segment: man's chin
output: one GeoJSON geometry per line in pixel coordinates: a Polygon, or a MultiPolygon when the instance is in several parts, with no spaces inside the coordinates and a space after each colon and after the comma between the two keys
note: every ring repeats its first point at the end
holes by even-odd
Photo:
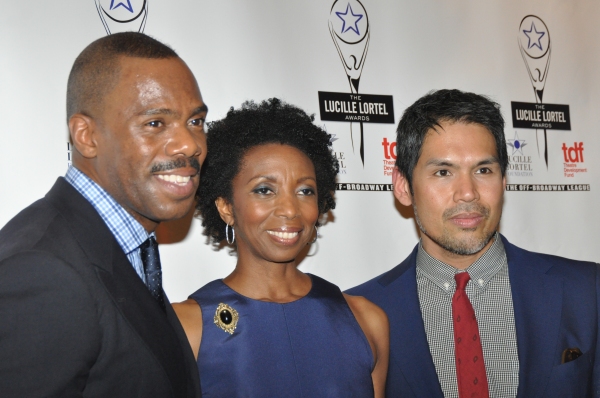
{"type": "Polygon", "coordinates": [[[163,216],[162,218],[162,222],[171,222],[180,220],[184,218],[188,218],[186,216],[190,214],[193,215],[193,212],[191,206],[189,208],[175,212],[170,213],[163,216]]]}
{"type": "MultiPolygon", "coordinates": [[[[489,235],[477,237],[471,235],[465,237],[449,236],[433,237],[424,231],[422,231],[436,244],[448,252],[460,256],[470,256],[481,252],[490,242],[495,235],[495,231],[489,235]]],[[[464,232],[475,232],[476,229],[472,231],[469,229],[463,229],[464,232]]]]}
{"type": "Polygon", "coordinates": [[[194,202],[193,198],[189,198],[185,200],[170,204],[167,206],[163,206],[155,210],[148,218],[154,220],[158,223],[176,221],[185,218],[189,215],[190,219],[193,214],[193,208],[194,202]]]}

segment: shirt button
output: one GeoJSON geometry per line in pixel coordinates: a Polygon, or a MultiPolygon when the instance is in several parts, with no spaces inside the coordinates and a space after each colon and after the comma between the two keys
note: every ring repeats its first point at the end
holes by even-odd
{"type": "Polygon", "coordinates": [[[444,287],[447,291],[448,290],[450,286],[451,285],[447,282],[444,283],[444,287]]]}
{"type": "Polygon", "coordinates": [[[484,284],[484,280],[483,279],[479,279],[478,282],[480,286],[483,286],[484,284]]]}

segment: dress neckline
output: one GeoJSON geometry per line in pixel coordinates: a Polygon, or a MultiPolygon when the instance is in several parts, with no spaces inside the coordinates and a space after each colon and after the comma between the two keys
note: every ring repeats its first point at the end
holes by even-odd
{"type": "Polygon", "coordinates": [[[315,276],[309,273],[304,273],[309,276],[311,280],[311,287],[307,294],[295,300],[289,302],[281,303],[270,301],[266,301],[252,298],[244,295],[236,291],[230,287],[225,283],[223,279],[216,280],[226,289],[232,292],[236,295],[244,298],[244,299],[260,303],[280,305],[286,305],[296,303],[306,298],[312,294],[315,288],[315,276]]]}

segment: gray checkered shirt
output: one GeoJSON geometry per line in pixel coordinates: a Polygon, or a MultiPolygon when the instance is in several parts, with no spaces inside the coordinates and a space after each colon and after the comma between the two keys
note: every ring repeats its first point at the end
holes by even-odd
{"type": "Polygon", "coordinates": [[[96,210],[104,221],[109,229],[128,258],[134,269],[145,284],[146,279],[139,246],[151,236],[155,233],[148,234],[141,224],[137,221],[102,188],[85,174],[73,166],[69,166],[65,178],[96,210]]]}
{"type": "MultiPolygon", "coordinates": [[[[519,367],[513,304],[505,250],[501,240],[497,233],[494,243],[481,257],[466,270],[471,278],[466,287],[466,292],[473,306],[477,318],[486,368],[490,397],[504,398],[515,397],[517,392],[519,367]]],[[[454,276],[457,271],[455,268],[431,257],[419,243],[416,274],[420,306],[424,322],[427,339],[441,388],[446,398],[458,398],[455,361],[452,313],[452,300],[456,287],[454,276]]]]}

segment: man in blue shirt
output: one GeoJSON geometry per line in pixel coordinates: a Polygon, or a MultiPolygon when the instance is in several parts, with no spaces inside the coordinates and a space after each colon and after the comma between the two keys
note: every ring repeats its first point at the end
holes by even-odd
{"type": "Polygon", "coordinates": [[[192,353],[178,321],[162,289],[160,263],[154,232],[160,222],[181,218],[190,211],[199,182],[199,171],[206,154],[204,123],[207,110],[193,74],[172,49],[144,34],[129,32],[107,36],[90,44],[76,59],[69,77],[67,95],[67,119],[73,148],[73,163],[64,178],[59,178],[48,194],[13,218],[0,232],[0,394],[4,397],[55,396],[122,397],[140,396],[167,397],[195,397],[200,395],[199,380],[192,353]]]}

